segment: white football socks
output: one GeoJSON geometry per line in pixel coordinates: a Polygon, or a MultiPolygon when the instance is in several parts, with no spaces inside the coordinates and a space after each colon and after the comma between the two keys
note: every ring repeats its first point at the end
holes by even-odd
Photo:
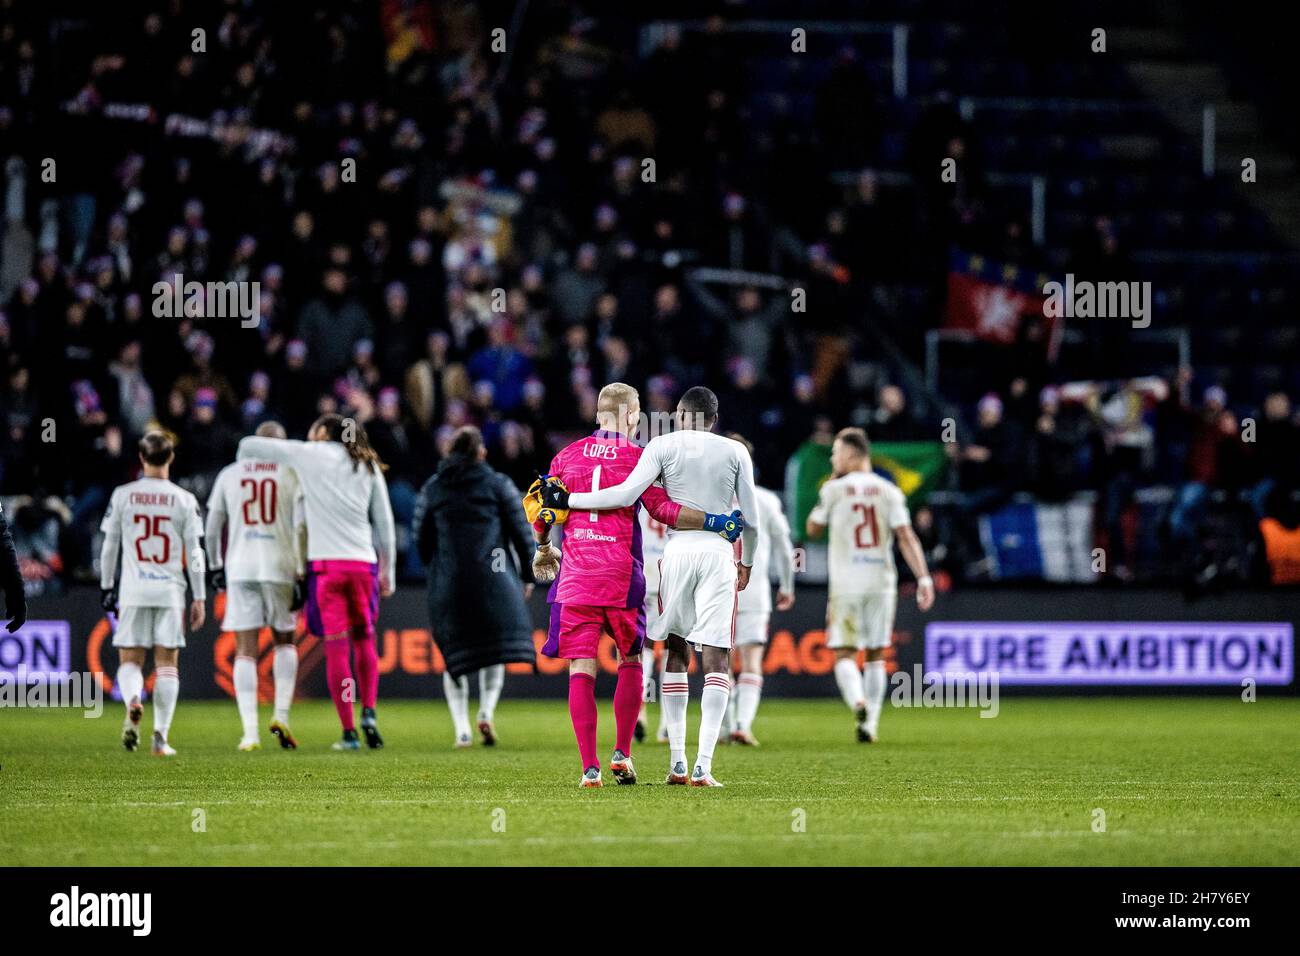
{"type": "Polygon", "coordinates": [[[689,688],[686,672],[664,672],[661,692],[663,716],[667,726],[670,752],[670,768],[680,762],[685,763],[686,722],[689,697],[689,688]]]}
{"type": "Polygon", "coordinates": [[[721,732],[729,736],[737,727],[736,708],[737,704],[735,692],[736,682],[734,675],[728,674],[729,690],[728,700],[722,723],[721,732]]]}
{"type": "Polygon", "coordinates": [[[867,710],[867,729],[872,735],[876,733],[883,706],[887,682],[885,661],[879,660],[867,662],[863,673],[865,689],[865,699],[867,710]]]}
{"type": "Polygon", "coordinates": [[[713,754],[730,697],[731,676],[724,672],[706,673],[701,701],[701,715],[699,739],[699,747],[696,765],[706,774],[710,774],[713,754]]]}
{"type": "Polygon", "coordinates": [[[274,691],[274,719],[287,724],[289,719],[289,713],[295,692],[299,659],[297,646],[290,644],[281,644],[275,646],[273,661],[274,691]]]}
{"type": "Polygon", "coordinates": [[[155,667],[155,684],[153,698],[153,728],[166,741],[179,695],[179,677],[177,668],[173,666],[155,667]]]}
{"type": "Polygon", "coordinates": [[[243,655],[236,655],[233,665],[233,681],[237,706],[243,729],[243,739],[249,741],[258,739],[258,711],[257,691],[258,685],[257,662],[255,658],[243,655]]]}
{"type": "Polygon", "coordinates": [[[478,672],[479,692],[479,720],[492,721],[497,704],[503,689],[505,677],[505,664],[497,664],[482,669],[478,672]]]}
{"type": "Polygon", "coordinates": [[[471,731],[468,712],[469,689],[467,676],[463,676],[456,680],[451,677],[449,673],[444,672],[443,677],[444,692],[453,721],[455,737],[459,738],[470,736],[471,731]]]}
{"type": "Polygon", "coordinates": [[[737,680],[735,697],[736,725],[737,730],[750,731],[760,702],[763,683],[763,676],[758,674],[742,673],[737,680]]]}
{"type": "Polygon", "coordinates": [[[835,661],[834,670],[835,678],[841,694],[847,706],[852,710],[856,710],[865,700],[864,694],[863,675],[858,669],[856,661],[851,658],[840,658],[835,661]]]}
{"type": "Polygon", "coordinates": [[[140,665],[129,662],[124,662],[119,665],[116,677],[124,705],[129,708],[131,700],[140,696],[143,689],[143,675],[140,665]]]}

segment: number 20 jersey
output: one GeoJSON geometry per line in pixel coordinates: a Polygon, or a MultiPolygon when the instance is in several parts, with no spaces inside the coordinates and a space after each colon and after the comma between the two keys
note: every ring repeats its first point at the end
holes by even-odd
{"type": "MultiPolygon", "coordinates": [[[[298,477],[292,468],[276,462],[253,459],[242,459],[228,466],[220,472],[208,500],[209,528],[214,525],[213,516],[224,517],[226,542],[223,562],[227,581],[246,581],[266,583],[292,583],[295,579],[299,562],[298,528],[304,520],[303,495],[298,477]]],[[[220,554],[221,541],[208,541],[209,553],[220,554]]]]}
{"type": "Polygon", "coordinates": [[[164,479],[145,477],[121,486],[114,490],[100,528],[108,535],[115,530],[120,537],[122,561],[118,596],[121,607],[181,607],[185,605],[187,569],[193,561],[201,571],[203,558],[197,553],[203,535],[197,500],[191,493],[164,479]]]}
{"type": "Polygon", "coordinates": [[[904,494],[896,485],[874,473],[855,471],[827,481],[820,490],[818,501],[810,516],[814,521],[829,528],[829,597],[868,595],[891,591],[897,587],[897,572],[893,553],[894,529],[911,524],[904,494]]]}

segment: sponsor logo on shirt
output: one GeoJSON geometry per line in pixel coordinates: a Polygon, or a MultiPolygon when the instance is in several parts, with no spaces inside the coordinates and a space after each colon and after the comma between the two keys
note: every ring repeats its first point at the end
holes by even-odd
{"type": "Polygon", "coordinates": [[[567,536],[579,540],[593,541],[611,543],[616,543],[620,540],[615,536],[601,534],[592,529],[578,528],[568,532],[567,536]]]}

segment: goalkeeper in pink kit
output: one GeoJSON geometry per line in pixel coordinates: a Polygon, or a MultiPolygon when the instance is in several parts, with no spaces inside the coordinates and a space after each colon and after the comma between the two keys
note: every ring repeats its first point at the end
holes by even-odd
{"type": "MultiPolygon", "coordinates": [[[[645,583],[638,509],[644,505],[658,522],[681,529],[713,531],[734,542],[744,525],[739,512],[728,515],[709,514],[674,503],[660,487],[649,487],[634,506],[601,512],[551,513],[542,511],[539,480],[524,501],[539,547],[532,566],[538,582],[555,578],[548,596],[551,607],[549,634],[541,652],[550,657],[570,660],[569,707],[583,769],[580,787],[602,787],[600,762],[597,756],[595,682],[597,650],[602,631],[614,638],[619,666],[614,700],[616,739],[610,769],[619,785],[637,782],[630,749],[644,688],[640,652],[646,637],[645,583]],[[551,526],[547,518],[564,525],[563,558],[549,542],[551,526]]],[[[641,416],[637,391],[628,385],[614,382],[601,390],[597,405],[597,432],[564,448],[552,461],[549,479],[558,480],[570,491],[586,491],[621,483],[635,467],[643,449],[632,442],[641,416]]]]}

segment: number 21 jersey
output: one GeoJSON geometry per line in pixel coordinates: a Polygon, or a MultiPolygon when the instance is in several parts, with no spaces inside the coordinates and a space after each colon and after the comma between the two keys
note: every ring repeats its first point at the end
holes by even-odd
{"type": "Polygon", "coordinates": [[[855,471],[827,481],[820,490],[818,502],[810,516],[816,523],[829,527],[829,593],[830,597],[866,595],[895,590],[897,583],[897,572],[893,555],[894,529],[911,524],[905,497],[897,486],[874,473],[855,471]]]}

